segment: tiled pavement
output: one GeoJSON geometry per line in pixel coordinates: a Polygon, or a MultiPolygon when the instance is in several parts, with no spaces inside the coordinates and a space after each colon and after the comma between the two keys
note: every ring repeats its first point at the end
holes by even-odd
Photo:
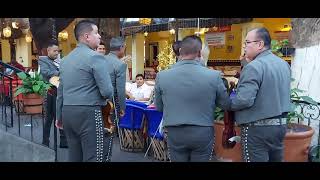
{"type": "MultiPolygon", "coordinates": [[[[8,127],[7,130],[10,133],[19,136],[19,123],[18,119],[20,119],[20,136],[23,138],[41,145],[42,139],[42,128],[43,126],[42,115],[20,115],[19,117],[13,108],[13,127],[8,127]],[[32,127],[31,124],[31,119],[32,121],[32,127]],[[32,136],[31,133],[31,128],[32,130],[32,136]]],[[[120,150],[119,142],[119,138],[115,137],[113,146],[112,157],[111,161],[114,162],[153,162],[157,161],[150,156],[144,157],[144,152],[127,152],[120,150]]],[[[10,108],[8,107],[4,108],[1,104],[0,115],[0,129],[6,132],[5,123],[6,118],[8,123],[10,124],[11,118],[10,108]],[[4,115],[7,114],[7,116],[4,115]]],[[[58,162],[67,162],[67,148],[60,148],[58,147],[58,151],[57,156],[58,162]]],[[[53,126],[51,130],[50,143],[50,148],[54,148],[53,130],[53,126]]],[[[59,137],[58,139],[58,144],[59,146],[59,137]]]]}
{"type": "MultiPolygon", "coordinates": [[[[41,145],[42,139],[42,135],[43,119],[42,115],[19,115],[19,117],[13,108],[13,127],[7,127],[7,131],[12,134],[16,135],[33,142],[41,145]],[[20,120],[20,136],[19,133],[19,118],[20,120]],[[32,126],[30,125],[32,120],[32,126]]],[[[113,146],[112,157],[111,161],[114,162],[159,162],[152,157],[153,156],[148,156],[144,157],[145,152],[127,152],[120,150],[119,138],[115,137],[113,146]]],[[[0,129],[6,132],[5,123],[6,118],[9,125],[11,120],[11,115],[10,108],[0,105],[0,129]]],[[[58,145],[57,157],[58,162],[65,162],[68,160],[67,149],[65,148],[59,148],[58,145]]],[[[50,148],[53,149],[54,145],[54,138],[53,125],[51,129],[50,142],[50,148]]],[[[214,163],[217,160],[213,159],[214,163]]],[[[58,144],[59,146],[59,137],[58,139],[58,144]]],[[[59,133],[59,131],[56,132],[59,133]]]]}

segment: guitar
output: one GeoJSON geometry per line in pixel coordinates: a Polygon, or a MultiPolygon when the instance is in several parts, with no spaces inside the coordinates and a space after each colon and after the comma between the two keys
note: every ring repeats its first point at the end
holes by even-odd
{"type": "MultiPolygon", "coordinates": [[[[230,141],[229,139],[235,136],[236,136],[235,126],[235,122],[234,113],[233,111],[226,111],[225,109],[224,114],[224,128],[222,138],[222,146],[227,149],[231,149],[232,148],[236,145],[236,141],[230,141]]],[[[230,93],[228,93],[230,97],[235,96],[235,92],[229,89],[228,92],[230,93]]],[[[228,89],[228,86],[225,87],[228,89]]]]}
{"type": "Polygon", "coordinates": [[[56,87],[57,89],[59,86],[59,82],[60,84],[59,77],[60,76],[53,76],[49,79],[49,83],[50,83],[56,87]]]}
{"type": "Polygon", "coordinates": [[[107,101],[107,104],[104,106],[103,106],[101,110],[102,110],[102,114],[104,123],[104,128],[108,133],[112,134],[115,130],[115,126],[111,119],[111,115],[113,114],[114,110],[114,106],[112,102],[111,101],[107,101]]]}
{"type": "Polygon", "coordinates": [[[227,149],[233,148],[236,144],[236,142],[234,141],[229,141],[229,139],[235,136],[236,136],[236,132],[234,126],[235,123],[234,118],[234,112],[232,111],[224,111],[224,128],[222,138],[222,146],[227,149]]]}
{"type": "Polygon", "coordinates": [[[49,90],[48,88],[48,93],[52,95],[52,96],[56,96],[57,94],[57,89],[59,85],[60,81],[59,80],[59,76],[53,76],[49,79],[49,83],[53,85],[53,88],[52,86],[49,90]]]}

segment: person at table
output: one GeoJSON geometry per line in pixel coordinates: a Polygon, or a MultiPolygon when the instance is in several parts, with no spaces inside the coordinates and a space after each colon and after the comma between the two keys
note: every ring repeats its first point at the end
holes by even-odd
{"type": "Polygon", "coordinates": [[[131,86],[126,88],[127,90],[127,92],[126,93],[130,100],[143,101],[149,101],[150,99],[151,94],[152,90],[151,87],[146,84],[145,84],[144,80],[144,76],[141,74],[137,74],[136,77],[136,82],[131,85],[131,86]]]}

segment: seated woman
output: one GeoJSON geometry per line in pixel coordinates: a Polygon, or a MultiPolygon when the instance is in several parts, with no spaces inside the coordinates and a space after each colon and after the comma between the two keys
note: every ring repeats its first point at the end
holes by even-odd
{"type": "Polygon", "coordinates": [[[136,77],[136,82],[132,84],[131,83],[131,87],[126,87],[126,93],[129,98],[129,99],[139,101],[149,101],[151,94],[152,90],[151,87],[144,83],[144,76],[141,74],[137,74],[136,77]]]}

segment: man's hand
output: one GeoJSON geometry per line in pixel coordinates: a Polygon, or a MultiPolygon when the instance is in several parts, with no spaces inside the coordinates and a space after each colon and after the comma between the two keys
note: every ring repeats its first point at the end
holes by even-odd
{"type": "Polygon", "coordinates": [[[119,114],[121,118],[125,115],[125,114],[124,110],[120,110],[119,114]]]}
{"type": "Polygon", "coordinates": [[[63,129],[62,121],[60,120],[56,120],[55,122],[55,126],[59,129],[63,129]]]}

